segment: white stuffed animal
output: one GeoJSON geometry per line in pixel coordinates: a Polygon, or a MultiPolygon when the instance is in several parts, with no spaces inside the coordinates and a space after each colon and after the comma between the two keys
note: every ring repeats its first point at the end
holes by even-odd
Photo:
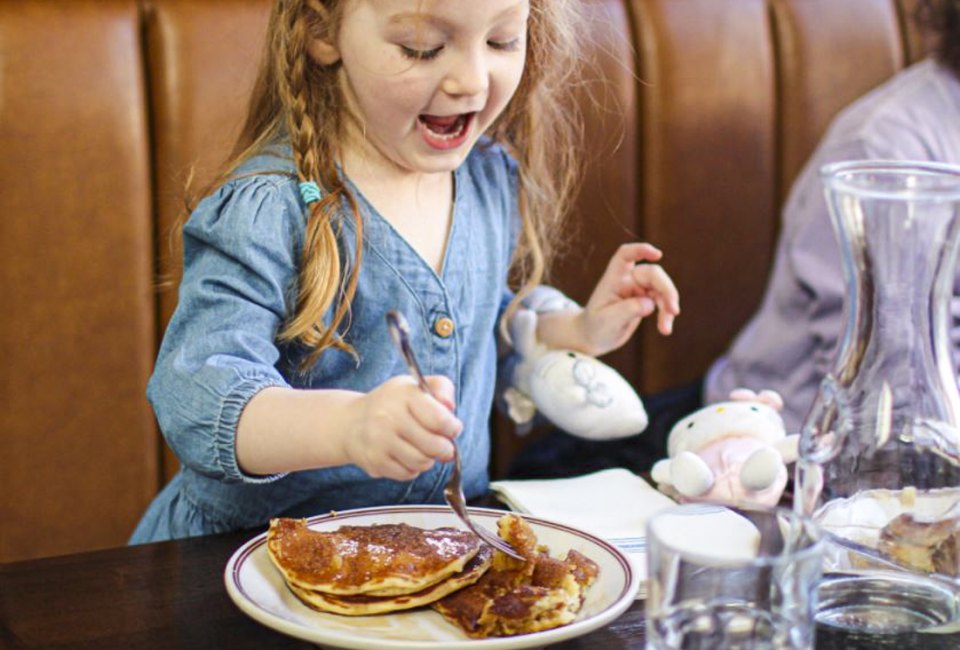
{"type": "Polygon", "coordinates": [[[513,386],[504,392],[510,417],[521,426],[531,422],[536,411],[568,433],[583,438],[597,440],[620,438],[642,432],[648,424],[647,414],[638,395],[624,378],[611,368],[596,359],[571,350],[551,350],[539,342],[536,335],[537,313],[528,309],[521,309],[512,318],[509,326],[514,348],[521,358],[514,371],[513,386]]]}
{"type": "Polygon", "coordinates": [[[782,398],[776,392],[767,390],[758,393],[745,389],[737,389],[731,393],[729,401],[709,405],[680,420],[671,430],[668,440],[668,459],[661,460],[653,466],[652,477],[664,491],[676,493],[680,500],[720,502],[733,505],[752,504],[775,505],[779,500],[787,481],[786,463],[796,461],[799,435],[787,435],[779,412],[783,406],[782,398]]]}

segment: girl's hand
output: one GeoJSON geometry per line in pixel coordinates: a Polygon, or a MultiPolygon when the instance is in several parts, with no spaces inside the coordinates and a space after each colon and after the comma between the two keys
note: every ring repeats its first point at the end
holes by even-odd
{"type": "Polygon", "coordinates": [[[462,430],[462,422],[453,414],[455,389],[451,381],[444,376],[430,376],[425,378],[433,395],[428,395],[420,389],[415,379],[406,375],[399,375],[388,380],[358,400],[354,426],[345,434],[344,447],[347,458],[374,478],[382,477],[404,481],[410,480],[432,467],[435,461],[446,462],[453,459],[453,440],[462,430]]]}
{"type": "Polygon", "coordinates": [[[589,352],[595,356],[599,356],[622,346],[633,334],[643,319],[658,311],[657,329],[664,335],[671,334],[674,319],[680,312],[678,292],[672,280],[659,264],[652,264],[662,258],[662,252],[650,244],[644,243],[623,244],[614,254],[585,307],[579,316],[581,335],[589,352]]]}

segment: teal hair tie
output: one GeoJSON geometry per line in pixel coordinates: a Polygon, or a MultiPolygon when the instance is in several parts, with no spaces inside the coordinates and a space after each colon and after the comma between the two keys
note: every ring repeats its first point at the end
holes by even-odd
{"type": "Polygon", "coordinates": [[[317,183],[313,181],[304,181],[299,183],[299,188],[300,194],[305,205],[309,205],[321,199],[321,194],[320,189],[317,183]]]}

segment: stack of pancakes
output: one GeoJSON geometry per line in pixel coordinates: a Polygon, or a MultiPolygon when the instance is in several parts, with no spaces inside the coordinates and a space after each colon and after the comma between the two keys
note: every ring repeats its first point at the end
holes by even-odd
{"type": "Polygon", "coordinates": [[[427,605],[478,580],[491,564],[492,551],[472,533],[452,528],[426,530],[403,524],[389,524],[365,526],[344,526],[333,532],[320,532],[309,529],[303,519],[275,519],[270,522],[267,540],[268,553],[292,592],[309,607],[321,611],[349,615],[381,614],[427,605]]]}
{"type": "Polygon", "coordinates": [[[598,564],[571,548],[563,560],[551,557],[546,547],[539,545],[531,527],[518,515],[506,514],[498,520],[498,534],[526,559],[520,561],[482,544],[473,533],[453,528],[423,529],[403,524],[344,526],[332,532],[313,531],[301,519],[273,519],[267,537],[268,554],[290,589],[304,604],[319,611],[348,615],[380,614],[429,605],[473,638],[525,634],[572,623],[583,604],[585,591],[598,575],[598,564]]]}

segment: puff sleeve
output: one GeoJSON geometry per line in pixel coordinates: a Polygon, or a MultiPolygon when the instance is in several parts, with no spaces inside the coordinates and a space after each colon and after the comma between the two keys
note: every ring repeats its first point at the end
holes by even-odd
{"type": "Polygon", "coordinates": [[[238,466],[235,450],[236,431],[241,412],[252,397],[266,387],[289,385],[276,367],[280,354],[274,340],[296,296],[297,263],[303,240],[304,217],[293,180],[283,175],[260,175],[233,180],[200,203],[184,227],[184,270],[177,309],[168,327],[147,392],[165,438],[183,464],[204,475],[230,482],[266,482],[280,476],[257,477],[244,474],[238,466]]]}

